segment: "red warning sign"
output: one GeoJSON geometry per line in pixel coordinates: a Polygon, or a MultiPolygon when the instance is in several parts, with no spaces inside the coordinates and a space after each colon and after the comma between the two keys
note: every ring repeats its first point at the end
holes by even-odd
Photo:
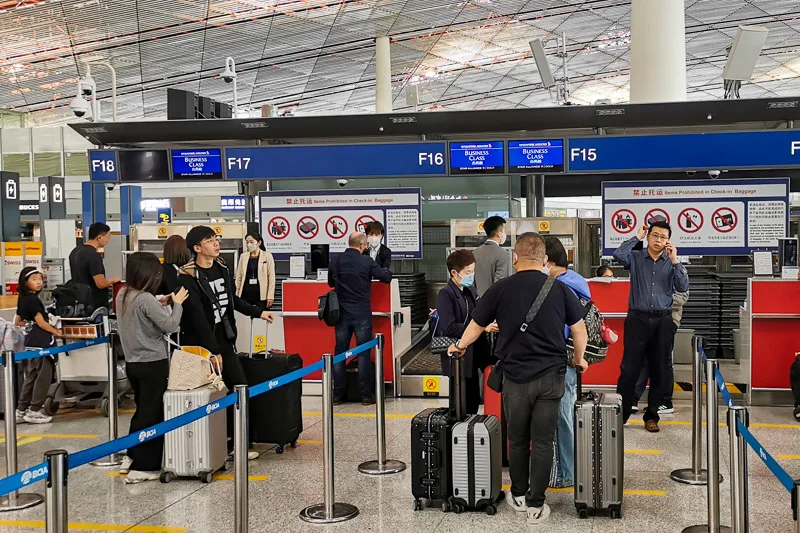
{"type": "Polygon", "coordinates": [[[375,218],[369,215],[363,215],[357,219],[355,227],[355,231],[363,233],[366,233],[366,226],[368,223],[375,222],[375,218]]]}
{"type": "Polygon", "coordinates": [[[281,216],[275,216],[269,221],[267,226],[269,235],[273,238],[279,240],[285,239],[290,234],[290,225],[287,219],[281,216]]]}
{"type": "Polygon", "coordinates": [[[687,208],[682,210],[678,217],[678,225],[681,230],[686,233],[695,233],[701,229],[704,223],[704,218],[701,212],[694,208],[687,208]]]}
{"type": "Polygon", "coordinates": [[[298,222],[298,233],[301,238],[308,240],[315,238],[319,232],[319,224],[315,218],[307,215],[302,217],[298,222]]]}
{"type": "Polygon", "coordinates": [[[612,219],[612,225],[615,231],[619,233],[626,234],[632,232],[636,226],[637,222],[636,215],[631,211],[627,209],[620,209],[613,214],[612,219]]]}
{"type": "Polygon", "coordinates": [[[326,233],[333,239],[341,239],[346,236],[348,228],[347,222],[342,216],[335,215],[328,218],[325,225],[326,233]]]}
{"type": "Polygon", "coordinates": [[[650,225],[658,221],[666,221],[667,223],[671,223],[669,214],[664,210],[660,208],[656,208],[650,210],[645,217],[645,224],[650,225]]]}
{"type": "Polygon", "coordinates": [[[717,232],[727,233],[733,230],[738,225],[738,218],[736,213],[733,209],[727,208],[719,208],[712,214],[712,225],[717,232]]]}

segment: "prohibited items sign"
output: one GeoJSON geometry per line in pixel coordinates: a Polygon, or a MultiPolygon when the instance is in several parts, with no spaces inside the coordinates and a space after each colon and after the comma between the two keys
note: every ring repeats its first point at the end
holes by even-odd
{"type": "Polygon", "coordinates": [[[290,226],[288,220],[281,216],[275,216],[268,223],[268,234],[274,239],[281,240],[286,238],[290,232],[290,226]]]}
{"type": "Polygon", "coordinates": [[[620,209],[613,214],[612,219],[612,224],[615,232],[624,234],[631,233],[637,225],[637,219],[635,214],[631,211],[627,209],[620,209]]]}
{"type": "Polygon", "coordinates": [[[696,233],[701,229],[704,223],[704,218],[701,212],[694,208],[686,208],[680,212],[678,219],[678,224],[681,230],[686,233],[696,233]]]}
{"type": "Polygon", "coordinates": [[[326,232],[331,239],[342,239],[347,233],[348,228],[347,221],[341,216],[336,215],[328,218],[325,227],[326,232]]]}

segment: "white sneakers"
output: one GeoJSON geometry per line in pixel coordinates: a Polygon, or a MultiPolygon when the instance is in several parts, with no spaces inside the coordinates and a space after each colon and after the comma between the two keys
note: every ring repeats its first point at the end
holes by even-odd
{"type": "Polygon", "coordinates": [[[25,411],[22,411],[18,409],[15,410],[16,424],[20,424],[25,422],[24,418],[25,414],[25,411]]]}
{"type": "MultiPolygon", "coordinates": [[[[260,457],[260,453],[256,451],[249,451],[248,454],[248,461],[252,461],[257,459],[260,457]]],[[[229,461],[233,461],[234,459],[234,455],[233,451],[232,451],[228,453],[228,457],[227,460],[229,461]]]]}
{"type": "Polygon", "coordinates": [[[675,411],[674,407],[669,406],[665,405],[660,405],[657,411],[658,414],[660,415],[673,414],[675,411]]]}
{"type": "MultiPolygon", "coordinates": [[[[42,410],[34,411],[27,409],[23,416],[23,421],[32,424],[46,424],[52,422],[52,417],[45,414],[42,410]]],[[[19,419],[19,411],[16,411],[17,419],[19,419]]]]}
{"type": "Polygon", "coordinates": [[[509,489],[506,493],[506,504],[516,512],[527,512],[527,525],[540,525],[550,516],[551,512],[550,508],[546,503],[540,508],[528,507],[525,496],[514,497],[509,489]]]}
{"type": "Polygon", "coordinates": [[[138,471],[134,470],[129,472],[127,476],[123,479],[126,484],[136,484],[148,481],[158,480],[160,477],[160,473],[156,472],[152,472],[138,471]]]}
{"type": "Polygon", "coordinates": [[[119,470],[120,474],[128,474],[133,463],[133,461],[130,457],[126,456],[123,459],[122,463],[119,470]]]}

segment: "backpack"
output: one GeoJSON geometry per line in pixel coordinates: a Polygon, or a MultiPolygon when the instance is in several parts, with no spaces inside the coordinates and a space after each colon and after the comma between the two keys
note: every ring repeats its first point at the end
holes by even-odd
{"type": "Polygon", "coordinates": [[[62,285],[57,287],[53,292],[53,296],[55,304],[55,315],[65,318],[82,318],[90,316],[95,310],[91,287],[87,284],[76,281],[73,279],[62,285]]]}
{"type": "MultiPolygon", "coordinates": [[[[593,301],[579,297],[579,301],[586,311],[584,319],[586,327],[588,339],[584,357],[589,365],[596,363],[602,362],[606,357],[608,351],[609,343],[604,340],[603,331],[605,328],[602,317],[599,310],[593,301]]],[[[567,341],[567,352],[570,360],[574,353],[574,347],[571,333],[567,341]]]]}
{"type": "Polygon", "coordinates": [[[318,316],[319,320],[323,321],[329,326],[333,327],[338,324],[340,317],[340,309],[338,300],[338,296],[335,290],[332,290],[326,294],[319,297],[318,302],[318,316]]]}
{"type": "Polygon", "coordinates": [[[790,368],[790,384],[794,399],[794,415],[797,421],[800,422],[800,352],[795,354],[796,358],[790,368]]]}

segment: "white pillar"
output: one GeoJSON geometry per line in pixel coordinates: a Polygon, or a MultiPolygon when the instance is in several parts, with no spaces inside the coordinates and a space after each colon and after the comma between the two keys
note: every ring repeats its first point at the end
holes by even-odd
{"type": "Polygon", "coordinates": [[[686,65],[684,0],[632,0],[632,28],[630,61],[631,65],[630,84],[630,103],[644,103],[678,101],[686,101],[686,65]]]}
{"type": "Polygon", "coordinates": [[[376,113],[392,113],[392,108],[391,71],[390,40],[388,36],[381,36],[376,38],[376,113]]]}

